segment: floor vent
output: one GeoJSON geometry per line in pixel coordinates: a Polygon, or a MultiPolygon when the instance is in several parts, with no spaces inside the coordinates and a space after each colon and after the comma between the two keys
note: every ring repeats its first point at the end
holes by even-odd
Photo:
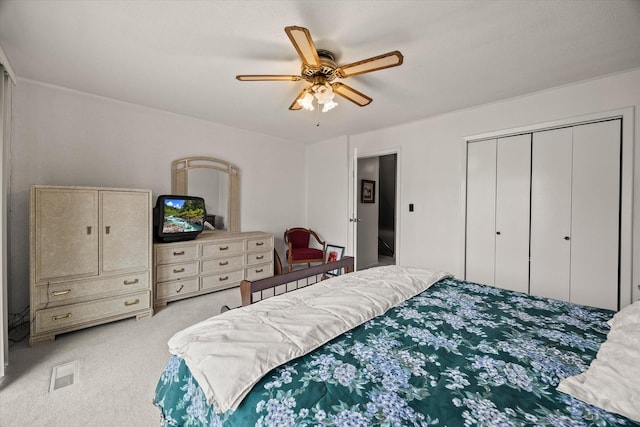
{"type": "Polygon", "coordinates": [[[54,391],[65,387],[70,386],[78,382],[78,361],[76,360],[71,362],[56,366],[53,368],[51,378],[49,390],[50,393],[54,391]]]}

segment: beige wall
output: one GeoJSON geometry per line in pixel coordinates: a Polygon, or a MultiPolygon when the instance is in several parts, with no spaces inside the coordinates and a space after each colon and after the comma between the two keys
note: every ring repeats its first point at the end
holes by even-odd
{"type": "Polygon", "coordinates": [[[152,189],[154,196],[171,193],[170,165],[173,159],[197,155],[212,156],[234,163],[241,170],[241,229],[273,232],[280,241],[285,227],[305,223],[305,181],[290,176],[305,176],[305,145],[174,114],[20,79],[14,93],[11,147],[9,224],[10,232],[10,253],[9,308],[12,313],[24,309],[28,304],[28,193],[30,184],[125,187],[152,189]]]}
{"type": "MultiPolygon", "coordinates": [[[[397,250],[398,262],[402,265],[424,267],[449,271],[455,274],[461,274],[461,258],[464,227],[462,220],[462,159],[463,139],[467,136],[542,123],[628,107],[635,107],[634,125],[637,133],[640,128],[638,109],[640,105],[640,69],[629,72],[567,86],[413,122],[398,126],[345,138],[339,147],[334,143],[321,142],[307,149],[317,151],[324,146],[334,150],[352,152],[357,148],[358,156],[398,149],[399,199],[399,246],[397,250]],[[415,212],[408,212],[408,203],[415,203],[415,212]]],[[[308,209],[318,216],[333,217],[324,221],[329,224],[336,224],[336,231],[342,231],[343,218],[335,213],[345,210],[350,212],[351,200],[346,196],[342,201],[342,209],[336,206],[324,211],[321,201],[310,198],[308,209]]],[[[640,231],[640,151],[636,147],[635,154],[633,228],[640,231]]],[[[323,174],[349,175],[348,164],[325,161],[323,174]]],[[[633,238],[633,271],[640,272],[640,233],[636,232],[633,238]]],[[[636,272],[633,283],[636,300],[640,297],[637,287],[640,281],[636,272]]],[[[312,183],[320,178],[309,171],[308,181],[312,183]]],[[[350,230],[345,229],[343,241],[349,240],[350,230]]]]}

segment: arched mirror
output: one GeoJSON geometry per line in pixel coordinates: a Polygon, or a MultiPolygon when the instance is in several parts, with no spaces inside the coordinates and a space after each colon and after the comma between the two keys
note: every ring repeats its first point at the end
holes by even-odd
{"type": "Polygon", "coordinates": [[[178,195],[185,195],[196,196],[204,198],[207,215],[207,221],[217,230],[236,232],[240,231],[239,217],[240,213],[239,206],[239,169],[232,164],[222,160],[210,157],[190,157],[176,160],[172,162],[172,193],[178,195]]]}

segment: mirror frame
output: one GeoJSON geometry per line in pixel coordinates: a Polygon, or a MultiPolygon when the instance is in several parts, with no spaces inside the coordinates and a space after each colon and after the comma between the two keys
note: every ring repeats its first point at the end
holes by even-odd
{"type": "Polygon", "coordinates": [[[229,174],[229,209],[227,223],[227,231],[232,232],[240,232],[240,187],[239,183],[240,175],[238,167],[226,161],[211,157],[203,156],[195,156],[174,160],[172,163],[172,193],[178,195],[190,195],[188,191],[188,171],[192,169],[200,169],[200,168],[217,170],[229,174]]]}

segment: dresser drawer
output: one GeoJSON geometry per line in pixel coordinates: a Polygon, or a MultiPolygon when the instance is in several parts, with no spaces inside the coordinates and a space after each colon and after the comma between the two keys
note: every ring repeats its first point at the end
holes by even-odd
{"type": "Polygon", "coordinates": [[[243,255],[236,255],[238,256],[207,260],[201,262],[201,273],[213,273],[230,269],[241,267],[243,266],[243,255]]]}
{"type": "Polygon", "coordinates": [[[235,286],[239,286],[239,284],[243,279],[243,269],[234,271],[228,272],[221,274],[209,276],[205,276],[201,277],[201,285],[202,289],[211,290],[217,289],[219,290],[224,289],[235,286]]]}
{"type": "Polygon", "coordinates": [[[264,238],[248,239],[247,242],[247,250],[249,251],[273,249],[272,237],[262,237],[264,238]]]}
{"type": "Polygon", "coordinates": [[[246,280],[253,281],[264,278],[273,276],[273,263],[269,263],[263,264],[253,266],[245,269],[245,276],[246,280]]]}
{"type": "Polygon", "coordinates": [[[269,251],[267,252],[263,252],[247,254],[247,265],[250,265],[259,264],[272,261],[273,257],[273,251],[269,251]]]}
{"type": "Polygon", "coordinates": [[[162,264],[175,263],[196,260],[198,255],[198,246],[196,244],[189,246],[172,246],[174,245],[166,246],[156,245],[155,250],[156,264],[162,264]]]}
{"type": "Polygon", "coordinates": [[[43,333],[104,319],[115,316],[131,313],[150,308],[150,291],[136,293],[117,297],[103,299],[36,311],[35,318],[35,333],[43,333]]]}
{"type": "Polygon", "coordinates": [[[156,282],[172,281],[173,280],[190,277],[198,275],[198,261],[192,261],[194,262],[166,265],[160,265],[156,267],[156,282]]]}
{"type": "Polygon", "coordinates": [[[221,242],[202,244],[202,252],[201,256],[204,258],[213,257],[226,256],[229,254],[243,253],[244,249],[244,240],[240,239],[241,240],[236,240],[221,242]]]}
{"type": "Polygon", "coordinates": [[[156,290],[155,299],[160,300],[170,299],[173,297],[180,297],[185,294],[199,291],[199,284],[198,279],[196,276],[195,278],[183,280],[177,280],[168,282],[158,283],[156,286],[156,290]]]}
{"type": "Polygon", "coordinates": [[[88,279],[65,282],[41,286],[36,286],[36,308],[53,307],[60,305],[80,302],[106,295],[112,295],[118,293],[131,292],[139,290],[148,290],[150,281],[148,271],[143,273],[131,274],[114,277],[109,277],[101,279],[88,279]]]}

